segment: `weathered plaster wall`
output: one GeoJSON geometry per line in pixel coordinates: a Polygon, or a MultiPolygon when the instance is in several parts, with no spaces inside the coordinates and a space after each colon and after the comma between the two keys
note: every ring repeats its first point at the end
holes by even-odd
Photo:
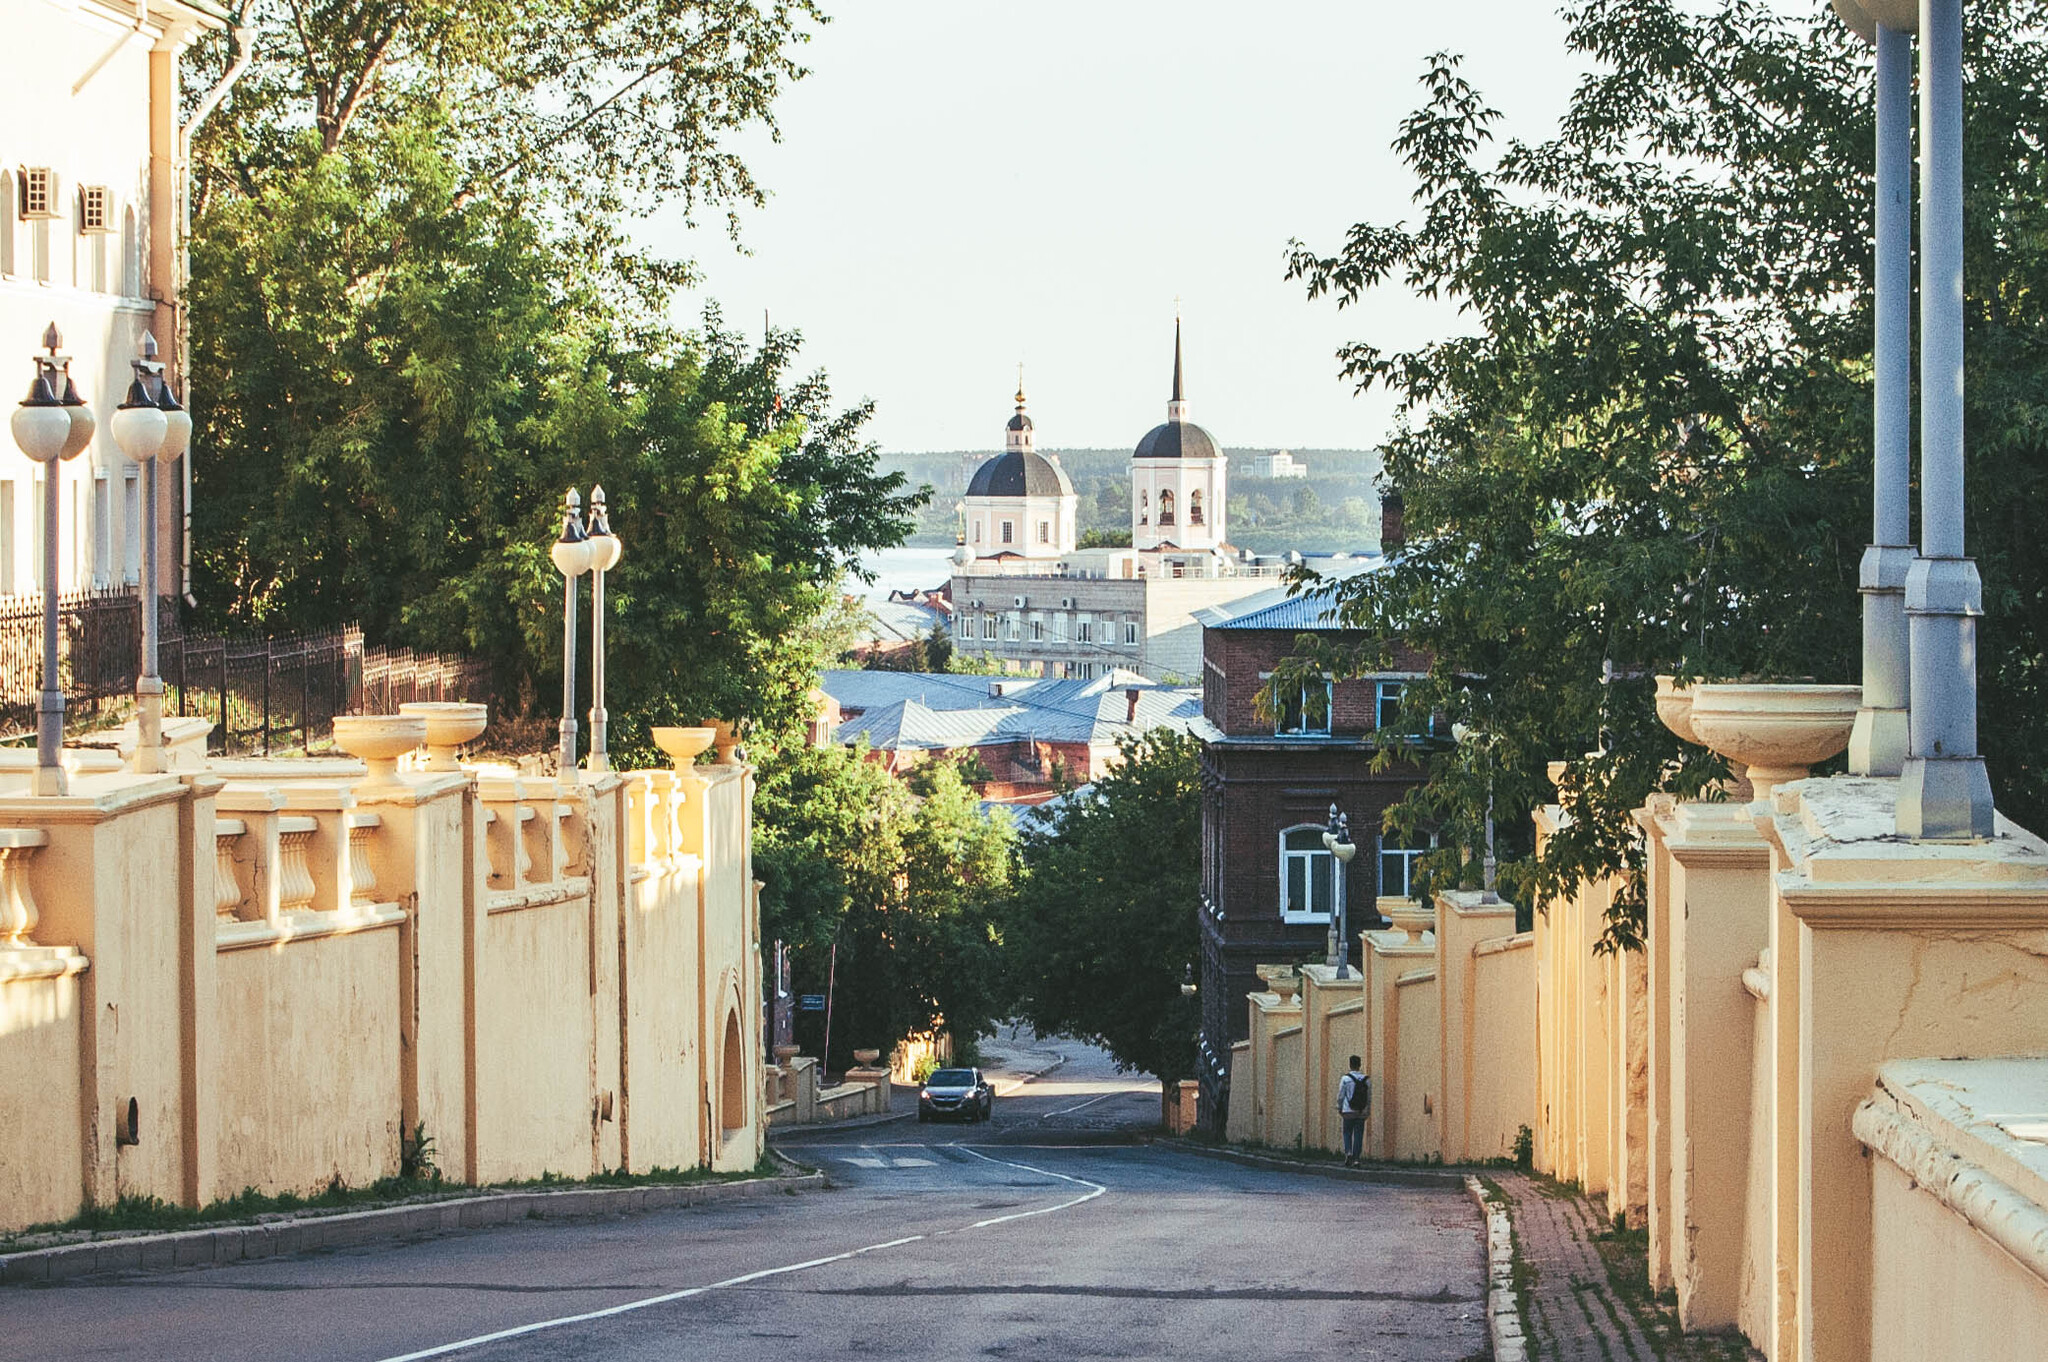
{"type": "Polygon", "coordinates": [[[17,1156],[0,1163],[0,1229],[65,1218],[125,1193],[202,1204],[243,1190],[313,1192],[335,1178],[358,1185],[397,1171],[413,1129],[423,1126],[444,1177],[493,1180],[656,1166],[750,1168],[762,1149],[759,924],[748,837],[750,771],[714,766],[676,806],[646,802],[653,778],[601,776],[569,788],[499,773],[402,774],[396,787],[360,791],[360,766],[333,760],[221,763],[216,774],[81,776],[65,799],[31,799],[0,786],[0,897],[24,889],[43,906],[39,923],[0,950],[0,1124],[17,1156]],[[627,856],[626,795],[632,790],[640,856],[627,856]]]}

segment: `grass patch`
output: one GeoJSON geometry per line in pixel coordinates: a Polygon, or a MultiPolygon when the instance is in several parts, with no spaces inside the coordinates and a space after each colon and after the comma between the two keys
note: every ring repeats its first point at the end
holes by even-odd
{"type": "Polygon", "coordinates": [[[749,1171],[717,1172],[702,1168],[656,1168],[640,1174],[613,1170],[580,1179],[547,1172],[536,1178],[477,1186],[445,1182],[437,1173],[423,1178],[389,1177],[355,1188],[337,1178],[316,1194],[264,1194],[252,1188],[200,1208],[178,1206],[153,1197],[124,1196],[110,1206],[89,1207],[69,1220],[35,1225],[0,1237],[0,1254],[44,1245],[44,1239],[166,1232],[292,1216],[334,1214],[473,1196],[493,1192],[652,1186],[689,1186],[751,1180],[783,1174],[791,1168],[766,1152],[749,1171]]]}

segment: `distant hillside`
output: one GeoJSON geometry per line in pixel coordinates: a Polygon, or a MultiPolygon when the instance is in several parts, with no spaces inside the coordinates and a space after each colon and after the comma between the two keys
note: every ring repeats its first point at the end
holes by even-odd
{"type": "MultiPolygon", "coordinates": [[[[1294,549],[1322,552],[1372,550],[1378,544],[1378,509],[1374,483],[1380,466],[1377,450],[1292,449],[1291,453],[1310,470],[1308,478],[1292,480],[1247,477],[1239,470],[1247,457],[1270,452],[1276,445],[1227,449],[1233,463],[1229,484],[1229,531],[1232,542],[1264,554],[1294,549]]],[[[1129,529],[1128,448],[1045,449],[1057,455],[1077,488],[1080,531],[1129,529]]],[[[957,521],[955,506],[964,492],[962,472],[971,454],[978,461],[993,456],[993,450],[882,454],[881,467],[904,472],[912,486],[930,484],[935,493],[909,542],[914,545],[952,544],[957,521]]]]}

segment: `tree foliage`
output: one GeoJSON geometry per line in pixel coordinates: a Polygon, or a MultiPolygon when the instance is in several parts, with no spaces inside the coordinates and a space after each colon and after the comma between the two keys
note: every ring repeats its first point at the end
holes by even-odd
{"type": "Polygon", "coordinates": [[[904,1037],[943,1027],[964,1043],[990,1030],[1008,1007],[998,909],[1012,886],[1015,836],[1007,817],[986,818],[956,763],[934,760],[900,779],[869,759],[865,749],[833,746],[790,751],[764,772],[757,802],[756,871],[764,881],[763,932],[793,947],[793,982],[801,992],[833,992],[832,1066],[842,1065],[854,1047],[890,1048],[904,1037]]]}
{"type": "Polygon", "coordinates": [[[771,747],[793,738],[808,717],[816,667],[837,651],[833,631],[821,627],[862,549],[899,542],[922,498],[877,469],[864,404],[835,412],[823,374],[796,375],[797,335],[773,330],[752,346],[710,308],[696,332],[678,332],[664,316],[679,267],[619,250],[613,229],[636,195],[751,197],[743,166],[704,138],[767,118],[766,98],[797,71],[784,49],[805,6],[647,2],[609,6],[353,2],[256,4],[251,69],[201,138],[189,297],[195,441],[195,589],[216,623],[275,631],[359,620],[375,640],[482,654],[544,704],[560,690],[562,583],[547,560],[565,488],[604,484],[626,554],[607,582],[614,750],[644,754],[647,725],[737,716],[771,747]],[[632,95],[595,109],[586,93],[625,68],[649,74],[632,95]],[[492,159],[529,153],[533,164],[483,175],[492,159]]]}
{"type": "Polygon", "coordinates": [[[1196,1001],[1180,991],[1196,966],[1201,823],[1199,743],[1185,734],[1158,730],[1120,741],[1121,763],[1025,832],[1022,845],[1023,875],[1009,907],[1005,935],[1023,1016],[1042,1034],[1069,1034],[1102,1046],[1124,1067],[1154,1074],[1167,1084],[1195,1073],[1196,1001]]]}
{"type": "MultiPolygon", "coordinates": [[[[1489,790],[1500,810],[1526,810],[1547,797],[1546,764],[1568,762],[1560,793],[1571,820],[1544,857],[1505,867],[1508,884],[1536,898],[1584,875],[1637,869],[1638,846],[1628,815],[1656,787],[1696,790],[1718,767],[1665,734],[1652,715],[1652,675],[1841,679],[1859,674],[1856,562],[1869,537],[1871,76],[1868,52],[1826,11],[1791,14],[1755,0],[1696,7],[1671,0],[1585,0],[1567,11],[1570,47],[1593,61],[1553,139],[1496,142],[1497,115],[1445,55],[1428,64],[1425,104],[1403,123],[1396,146],[1417,181],[1413,222],[1359,225],[1327,256],[1296,243],[1290,274],[1345,307],[1390,284],[1457,303],[1468,332],[1398,353],[1362,341],[1341,352],[1344,372],[1362,388],[1382,383],[1407,401],[1410,418],[1385,449],[1386,477],[1406,498],[1407,552],[1391,567],[1334,588],[1345,618],[1378,641],[1347,659],[1305,652],[1295,667],[1369,667],[1400,637],[1435,659],[1404,712],[1466,724],[1481,740],[1435,750],[1431,782],[1393,814],[1398,823],[1440,825],[1451,863],[1475,840],[1489,790]]],[[[2048,613],[2038,555],[2019,508],[2043,477],[2044,203],[2040,147],[2048,137],[2048,49],[2040,4],[1997,0],[1970,10],[1966,43],[1971,484],[1971,544],[1986,579],[1984,732],[1999,735],[1991,771],[2003,808],[2025,818],[2048,813],[2039,714],[2048,613]]],[[[1640,900],[1622,896],[1611,940],[1632,942],[1640,900]]]]}

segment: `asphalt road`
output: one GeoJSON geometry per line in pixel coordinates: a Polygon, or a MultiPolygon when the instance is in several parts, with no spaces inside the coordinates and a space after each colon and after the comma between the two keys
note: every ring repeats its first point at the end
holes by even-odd
{"type": "Polygon", "coordinates": [[[1457,1362],[1485,1355],[1479,1218],[1460,1191],[1352,1183],[1261,1169],[1135,1142],[1136,1131],[1158,1122],[1157,1084],[1116,1073],[1098,1051],[1028,1039],[1001,1042],[1016,1069],[1040,1067],[1055,1047],[1068,1061],[1035,1082],[1003,1082],[994,1123],[954,1126],[904,1121],[778,1136],[780,1148],[830,1174],[833,1191],[587,1222],[538,1222],[303,1257],[0,1289],[0,1358],[305,1359],[357,1362],[602,1358],[802,1361],[847,1358],[1395,1358],[1457,1362]]]}

